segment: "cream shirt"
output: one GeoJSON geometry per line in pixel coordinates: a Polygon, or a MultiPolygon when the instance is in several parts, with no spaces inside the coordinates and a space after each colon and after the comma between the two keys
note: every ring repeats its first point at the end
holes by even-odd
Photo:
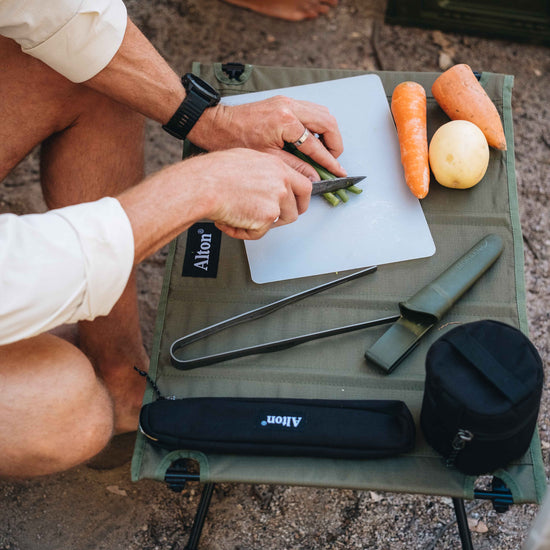
{"type": "Polygon", "coordinates": [[[14,40],[21,45],[22,51],[41,60],[55,70],[74,82],[82,82],[94,76],[106,66],[118,50],[124,36],[127,20],[126,8],[122,0],[0,0],[0,34],[14,40]]]}
{"type": "Polygon", "coordinates": [[[71,206],[43,213],[18,216],[11,214],[0,215],[0,346],[9,343],[33,336],[65,323],[73,323],[79,320],[91,320],[98,316],[108,314],[124,289],[133,266],[134,244],[131,224],[117,199],[107,197],[98,201],[71,206]]]}
{"type": "MultiPolygon", "coordinates": [[[[112,197],[98,201],[69,207],[40,214],[17,216],[10,214],[0,215],[0,345],[30,337],[62,324],[91,319],[108,314],[124,289],[133,265],[134,245],[130,222],[118,201],[112,197]]],[[[0,34],[16,41],[24,52],[39,59],[75,83],[88,80],[104,68],[116,53],[123,39],[127,20],[126,8],[121,0],[0,0],[0,34]]]]}

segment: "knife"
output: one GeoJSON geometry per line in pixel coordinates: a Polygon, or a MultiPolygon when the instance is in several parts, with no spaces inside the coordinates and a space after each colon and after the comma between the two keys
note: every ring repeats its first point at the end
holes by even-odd
{"type": "Polygon", "coordinates": [[[311,195],[318,195],[342,189],[349,187],[358,183],[366,178],[366,176],[357,176],[355,177],[344,177],[324,180],[313,182],[311,195]]]}

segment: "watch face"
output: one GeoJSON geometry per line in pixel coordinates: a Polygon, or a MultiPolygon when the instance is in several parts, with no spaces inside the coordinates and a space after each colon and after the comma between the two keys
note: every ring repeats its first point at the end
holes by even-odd
{"type": "Polygon", "coordinates": [[[206,99],[210,101],[215,101],[216,103],[219,101],[220,95],[215,89],[206,82],[198,77],[190,73],[186,73],[182,79],[184,86],[187,91],[194,91],[206,99]]]}

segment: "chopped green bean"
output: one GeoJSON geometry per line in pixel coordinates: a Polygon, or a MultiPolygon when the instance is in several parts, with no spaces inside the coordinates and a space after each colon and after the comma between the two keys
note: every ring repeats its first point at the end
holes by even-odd
{"type": "Polygon", "coordinates": [[[331,192],[327,192],[322,195],[324,199],[328,201],[332,206],[336,206],[341,202],[339,198],[336,195],[331,192]]]}
{"type": "Polygon", "coordinates": [[[349,198],[346,192],[346,189],[339,189],[335,191],[335,194],[339,197],[341,201],[345,203],[348,202],[349,198]]]}
{"type": "MultiPolygon", "coordinates": [[[[321,180],[329,180],[334,179],[337,177],[322,166],[300,151],[293,144],[285,144],[284,149],[310,165],[316,170],[321,180]]],[[[341,202],[348,202],[349,198],[346,191],[356,194],[360,194],[363,190],[353,185],[344,189],[339,189],[334,192],[325,193],[322,195],[332,206],[336,206],[341,202]]]]}
{"type": "Polygon", "coordinates": [[[327,180],[336,178],[336,176],[327,170],[322,166],[313,160],[309,157],[298,150],[297,148],[290,144],[285,146],[285,150],[293,154],[305,162],[311,165],[317,172],[321,180],[327,180]]]}

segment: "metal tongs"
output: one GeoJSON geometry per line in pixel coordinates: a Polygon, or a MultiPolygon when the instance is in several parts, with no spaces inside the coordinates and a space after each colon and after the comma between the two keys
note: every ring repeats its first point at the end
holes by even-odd
{"type": "Polygon", "coordinates": [[[176,368],[186,370],[209,365],[236,358],[251,355],[283,350],[310,341],[380,325],[392,323],[398,320],[400,315],[391,316],[316,332],[281,340],[275,341],[190,359],[183,359],[177,356],[176,352],[193,343],[211,336],[221,331],[245,322],[258,319],[305,298],[344,283],[377,271],[377,266],[372,266],[355,273],[320,285],[222,321],[185,336],[174,341],[170,348],[171,363],[176,368]]]}

